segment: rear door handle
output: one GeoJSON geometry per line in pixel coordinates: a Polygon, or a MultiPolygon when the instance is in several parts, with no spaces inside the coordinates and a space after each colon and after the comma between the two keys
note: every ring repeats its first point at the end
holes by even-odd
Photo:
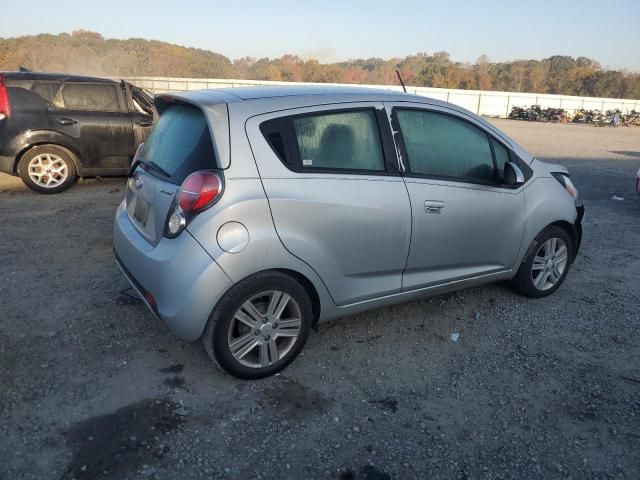
{"type": "Polygon", "coordinates": [[[137,124],[143,127],[149,127],[153,125],[153,122],[148,120],[141,120],[137,122],[137,124]]]}
{"type": "Polygon", "coordinates": [[[444,209],[444,202],[440,201],[428,200],[424,202],[424,208],[426,213],[441,214],[443,209],[444,209]]]}
{"type": "Polygon", "coordinates": [[[78,122],[76,120],[69,118],[65,117],[62,117],[55,119],[55,122],[62,125],[70,125],[75,124],[78,122]]]}

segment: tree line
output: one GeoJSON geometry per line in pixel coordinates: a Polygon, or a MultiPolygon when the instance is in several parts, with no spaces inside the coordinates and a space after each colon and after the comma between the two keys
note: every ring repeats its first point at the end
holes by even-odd
{"type": "Polygon", "coordinates": [[[366,84],[397,84],[396,68],[400,71],[407,85],[450,88],[523,92],[621,98],[640,98],[640,74],[636,73],[602,68],[597,61],[584,57],[576,58],[558,55],[541,60],[519,60],[504,62],[491,62],[487,56],[482,56],[474,63],[455,62],[447,52],[419,53],[402,58],[383,59],[379,58],[359,59],[333,63],[325,63],[288,54],[276,59],[245,57],[232,60],[220,54],[203,49],[189,48],[161,41],[132,38],[124,40],[106,39],[99,33],[84,30],[56,35],[46,34],[0,39],[0,70],[14,70],[21,66],[36,71],[68,72],[77,74],[121,77],[130,76],[150,76],[245,79],[366,84]]]}

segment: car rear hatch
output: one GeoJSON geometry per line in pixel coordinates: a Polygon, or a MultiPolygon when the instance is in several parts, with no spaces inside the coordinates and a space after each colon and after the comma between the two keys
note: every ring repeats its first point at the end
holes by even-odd
{"type": "Polygon", "coordinates": [[[228,167],[228,119],[226,104],[201,107],[192,101],[184,101],[175,97],[156,98],[155,105],[160,117],[145,144],[140,147],[133,162],[126,187],[125,200],[127,213],[130,220],[143,237],[152,245],[156,245],[162,238],[168,214],[172,205],[175,195],[183,181],[192,173],[199,170],[210,170],[228,167]]]}

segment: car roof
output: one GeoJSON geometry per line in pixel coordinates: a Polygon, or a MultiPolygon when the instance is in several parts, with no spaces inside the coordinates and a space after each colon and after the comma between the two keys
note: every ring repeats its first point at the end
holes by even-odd
{"type": "Polygon", "coordinates": [[[54,73],[32,72],[1,71],[0,73],[5,79],[12,80],[34,80],[57,81],[95,82],[98,83],[117,83],[113,80],[104,78],[96,77],[83,76],[66,73],[54,73]]]}
{"type": "Polygon", "coordinates": [[[353,86],[321,85],[283,85],[279,86],[260,86],[225,88],[219,90],[232,94],[243,100],[254,100],[278,97],[317,95],[352,95],[357,96],[370,95],[380,95],[391,96],[404,95],[400,93],[384,89],[353,86]]]}
{"type": "Polygon", "coordinates": [[[279,85],[277,86],[261,86],[222,88],[181,92],[174,92],[156,95],[156,99],[162,99],[169,100],[173,98],[202,106],[209,106],[224,103],[237,103],[244,104],[249,108],[255,108],[257,113],[266,106],[272,107],[275,103],[282,108],[292,108],[306,104],[312,105],[317,104],[371,101],[402,101],[426,103],[452,108],[451,104],[427,97],[385,89],[354,86],[320,85],[279,85]]]}

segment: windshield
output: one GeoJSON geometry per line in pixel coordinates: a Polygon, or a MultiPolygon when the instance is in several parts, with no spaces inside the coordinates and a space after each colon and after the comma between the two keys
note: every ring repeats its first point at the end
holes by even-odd
{"type": "Polygon", "coordinates": [[[217,168],[217,164],[207,122],[203,113],[198,109],[192,106],[180,103],[171,106],[161,115],[145,144],[141,153],[141,157],[144,161],[153,163],[171,175],[170,181],[180,185],[187,176],[195,171],[217,168]]]}

